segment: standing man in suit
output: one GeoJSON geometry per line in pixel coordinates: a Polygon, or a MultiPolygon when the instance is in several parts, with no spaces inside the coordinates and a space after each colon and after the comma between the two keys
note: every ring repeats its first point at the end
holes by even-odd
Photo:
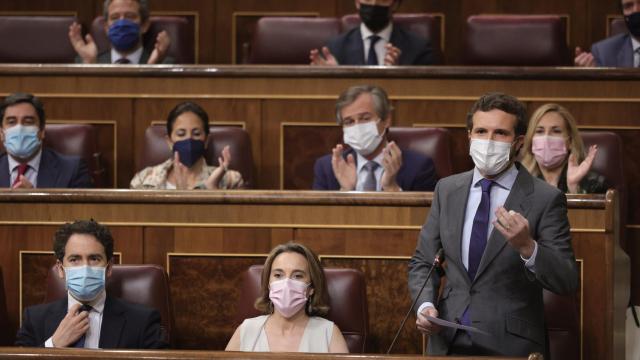
{"type": "Polygon", "coordinates": [[[166,31],[160,32],[157,37],[153,49],[143,48],[143,37],[150,27],[148,0],[105,0],[103,7],[105,22],[105,29],[111,45],[111,49],[98,54],[98,48],[91,35],[87,34],[83,39],[81,32],[81,24],[73,23],[69,28],[69,39],[77,54],[76,63],[95,64],[171,64],[174,60],[167,56],[171,41],[166,31]]]}
{"type": "Polygon", "coordinates": [[[77,157],[64,156],[42,146],[42,142],[45,136],[45,114],[43,105],[38,98],[30,94],[22,93],[16,93],[8,96],[0,105],[0,117],[2,121],[2,129],[0,136],[6,152],[0,155],[0,187],[25,188],[84,188],[92,186],[91,179],[86,165],[83,160],[77,157]]]}
{"type": "Polygon", "coordinates": [[[628,33],[615,35],[600,41],[592,45],[591,53],[582,51],[579,47],[576,50],[576,56],[573,63],[577,66],[586,67],[640,67],[640,0],[616,0],[621,7],[625,22],[629,32],[628,33]]]}
{"type": "Polygon", "coordinates": [[[344,143],[350,146],[350,150],[345,151],[343,145],[339,144],[333,148],[332,153],[318,159],[315,164],[313,190],[371,191],[432,191],[437,181],[434,163],[430,158],[409,150],[402,150],[392,141],[387,140],[388,129],[391,123],[391,115],[392,109],[385,91],[377,86],[352,86],[341,94],[336,105],[337,123],[343,127],[344,143]]]}
{"type": "Polygon", "coordinates": [[[310,65],[429,65],[440,63],[439,54],[428,40],[417,36],[392,23],[392,13],[399,7],[401,0],[355,0],[355,5],[361,20],[361,25],[331,40],[328,45],[320,50],[314,49],[310,51],[310,65]]]}
{"type": "Polygon", "coordinates": [[[23,316],[22,326],[17,333],[16,346],[28,346],[98,348],[129,348],[133,349],[166,348],[167,344],[160,326],[160,315],[158,311],[110,297],[105,290],[106,279],[111,275],[113,254],[113,239],[109,229],[91,220],[64,224],[55,234],[53,247],[57,259],[56,264],[58,276],[65,280],[68,293],[67,297],[51,303],[33,306],[26,309],[23,316]]]}
{"type": "Polygon", "coordinates": [[[578,284],[577,268],[571,243],[565,195],[556,188],[530,175],[525,168],[515,160],[522,146],[527,124],[525,107],[515,98],[501,93],[491,93],[483,96],[475,103],[467,116],[467,125],[470,142],[470,154],[475,164],[475,169],[442,179],[437,185],[429,215],[419,237],[416,250],[409,264],[409,285],[413,299],[417,296],[439,249],[443,249],[446,265],[446,283],[439,298],[440,274],[434,273],[418,300],[417,328],[429,337],[429,353],[433,355],[455,354],[525,356],[535,352],[545,353],[546,345],[542,288],[556,293],[570,294],[576,291],[578,284]],[[487,334],[480,334],[438,326],[427,319],[427,315],[476,327],[487,334]]]}

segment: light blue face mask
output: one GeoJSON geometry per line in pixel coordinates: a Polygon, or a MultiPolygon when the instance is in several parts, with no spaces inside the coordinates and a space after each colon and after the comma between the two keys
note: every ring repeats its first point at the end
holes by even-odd
{"type": "Polygon", "coordinates": [[[28,158],[34,154],[40,147],[41,141],[38,136],[38,132],[39,130],[37,126],[30,126],[16,125],[4,130],[5,141],[4,139],[4,145],[8,153],[17,158],[24,159],[28,158]]]}
{"type": "Polygon", "coordinates": [[[76,267],[64,267],[66,284],[68,290],[74,298],[80,301],[90,301],[95,299],[105,287],[105,277],[106,267],[82,266],[76,267]]]}

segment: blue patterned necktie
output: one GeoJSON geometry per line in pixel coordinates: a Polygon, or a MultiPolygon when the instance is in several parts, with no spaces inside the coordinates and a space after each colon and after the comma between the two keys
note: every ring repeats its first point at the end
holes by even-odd
{"type": "Polygon", "coordinates": [[[491,188],[494,182],[484,178],[479,181],[482,191],[481,200],[476,212],[473,222],[470,239],[468,265],[468,274],[471,281],[474,281],[483,254],[487,243],[487,238],[489,225],[490,211],[490,194],[491,188]]]}
{"type": "Polygon", "coordinates": [[[367,65],[378,65],[379,63],[376,51],[375,50],[375,45],[381,38],[380,36],[376,35],[372,35],[369,37],[370,43],[369,50],[367,58],[367,65]]]}

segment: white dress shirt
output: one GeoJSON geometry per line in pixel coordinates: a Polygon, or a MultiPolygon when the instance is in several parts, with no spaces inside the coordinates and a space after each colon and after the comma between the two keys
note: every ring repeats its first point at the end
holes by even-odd
{"type": "MultiPolygon", "coordinates": [[[[87,304],[93,308],[89,313],[89,329],[85,334],[85,339],[84,348],[91,348],[95,349],[99,348],[101,326],[106,297],[106,292],[103,290],[96,299],[87,304]]],[[[80,303],[70,294],[68,294],[68,311],[73,306],[80,303]]],[[[45,347],[54,347],[52,337],[45,342],[45,347]]]]}
{"type": "Polygon", "coordinates": [[[127,55],[120,54],[118,51],[113,48],[111,50],[111,63],[114,64],[120,59],[125,58],[129,60],[131,65],[132,64],[139,64],[143,52],[143,48],[141,45],[138,49],[131,53],[127,55]]]}
{"type": "MultiPolygon", "coordinates": [[[[468,197],[463,226],[463,232],[461,242],[461,256],[464,267],[468,269],[469,250],[473,221],[482,197],[482,191],[479,182],[483,178],[477,168],[474,168],[472,181],[468,197]]],[[[518,175],[518,170],[515,165],[511,165],[511,167],[498,177],[493,179],[494,183],[491,188],[490,197],[490,216],[487,237],[488,240],[494,228],[493,222],[496,218],[495,212],[498,207],[504,205],[518,175]]],[[[537,254],[538,246],[536,241],[532,255],[528,260],[521,257],[526,268],[530,271],[535,272],[535,259],[537,254]]],[[[434,307],[433,303],[429,302],[424,302],[419,306],[418,313],[428,306],[434,307]]]]}
{"type": "MultiPolygon", "coordinates": [[[[35,156],[27,163],[28,167],[24,175],[27,179],[33,186],[35,189],[37,186],[37,177],[42,154],[42,148],[40,148],[35,156]]],[[[10,155],[8,155],[8,163],[10,171],[10,186],[13,185],[18,175],[18,166],[21,164],[10,155]]]]}
{"type": "Polygon", "coordinates": [[[393,22],[390,21],[388,25],[379,32],[378,33],[374,33],[365,26],[364,23],[361,23],[360,28],[361,33],[364,47],[364,63],[367,64],[367,59],[369,52],[371,40],[370,37],[375,34],[381,38],[375,43],[374,47],[378,61],[378,65],[384,65],[384,59],[386,54],[386,50],[385,48],[386,44],[390,42],[390,39],[393,28],[393,22]]]}
{"type": "Polygon", "coordinates": [[[633,66],[636,67],[640,67],[640,41],[635,38],[636,37],[631,36],[632,47],[633,53],[633,66]]]}

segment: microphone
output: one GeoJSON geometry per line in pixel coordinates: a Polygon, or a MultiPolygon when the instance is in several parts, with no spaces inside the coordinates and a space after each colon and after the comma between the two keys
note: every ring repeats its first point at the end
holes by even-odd
{"type": "Polygon", "coordinates": [[[412,304],[401,323],[392,342],[387,351],[386,354],[390,354],[390,353],[398,338],[408,318],[415,306],[422,292],[426,286],[428,282],[431,277],[434,270],[441,267],[442,258],[443,254],[443,250],[441,247],[437,252],[432,265],[431,269],[430,269],[424,282],[412,304]]]}

